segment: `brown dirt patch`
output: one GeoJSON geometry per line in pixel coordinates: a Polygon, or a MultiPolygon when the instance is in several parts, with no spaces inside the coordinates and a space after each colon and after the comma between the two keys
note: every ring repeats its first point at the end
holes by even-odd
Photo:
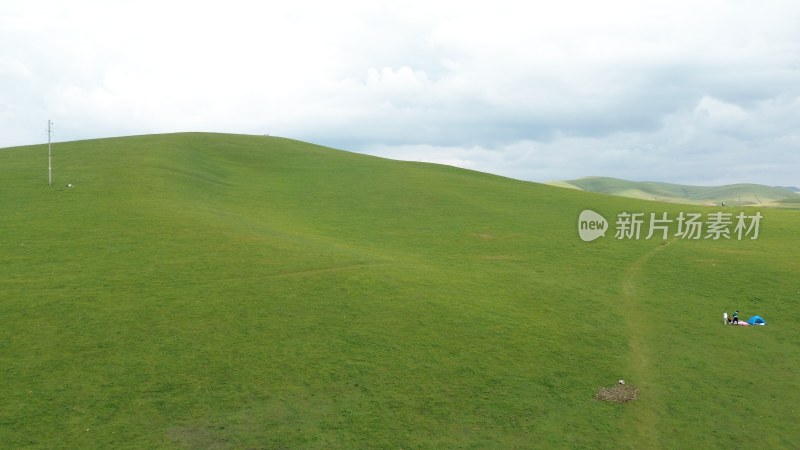
{"type": "Polygon", "coordinates": [[[198,426],[176,426],[166,430],[166,435],[169,440],[190,449],[218,449],[229,448],[231,444],[224,434],[226,427],[198,426]]]}
{"type": "Polygon", "coordinates": [[[616,385],[610,388],[600,387],[593,398],[598,400],[614,402],[620,403],[624,403],[638,399],[639,390],[636,387],[628,385],[616,385]]]}

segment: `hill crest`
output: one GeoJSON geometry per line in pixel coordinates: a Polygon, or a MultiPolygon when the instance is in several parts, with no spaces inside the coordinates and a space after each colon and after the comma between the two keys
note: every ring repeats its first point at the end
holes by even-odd
{"type": "Polygon", "coordinates": [[[790,207],[797,204],[799,200],[797,187],[784,187],[745,183],[717,186],[699,186],[647,181],[642,182],[606,177],[595,176],[571,180],[549,182],[550,185],[604,194],[655,201],[684,204],[709,205],[779,207],[790,207]]]}

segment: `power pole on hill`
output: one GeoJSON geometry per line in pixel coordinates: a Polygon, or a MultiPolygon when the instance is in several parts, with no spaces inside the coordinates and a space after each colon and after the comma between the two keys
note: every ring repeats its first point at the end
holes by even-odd
{"type": "Polygon", "coordinates": [[[52,122],[48,119],[48,127],[47,131],[48,135],[48,185],[52,185],[52,175],[51,152],[51,142],[52,126],[52,122]]]}

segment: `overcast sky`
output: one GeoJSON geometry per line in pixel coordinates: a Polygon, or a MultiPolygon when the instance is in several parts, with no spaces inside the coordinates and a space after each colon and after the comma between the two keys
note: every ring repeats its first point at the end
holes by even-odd
{"type": "Polygon", "coordinates": [[[86,1],[4,0],[0,6],[0,147],[46,142],[47,119],[55,123],[55,139],[62,141],[124,135],[185,131],[207,131],[279,135],[343,149],[398,159],[438,162],[537,182],[594,175],[705,185],[745,182],[800,186],[800,3],[796,0],[551,1],[336,1],[86,1]]]}

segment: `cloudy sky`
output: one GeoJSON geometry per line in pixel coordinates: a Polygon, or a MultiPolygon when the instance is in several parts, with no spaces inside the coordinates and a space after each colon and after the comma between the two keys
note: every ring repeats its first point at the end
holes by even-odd
{"type": "Polygon", "coordinates": [[[706,185],[742,182],[800,186],[800,3],[795,0],[543,1],[281,1],[70,1],[4,0],[0,6],[0,147],[46,142],[47,119],[54,121],[56,141],[186,130],[278,135],[390,158],[436,162],[533,181],[568,179],[591,175],[706,185]]]}

